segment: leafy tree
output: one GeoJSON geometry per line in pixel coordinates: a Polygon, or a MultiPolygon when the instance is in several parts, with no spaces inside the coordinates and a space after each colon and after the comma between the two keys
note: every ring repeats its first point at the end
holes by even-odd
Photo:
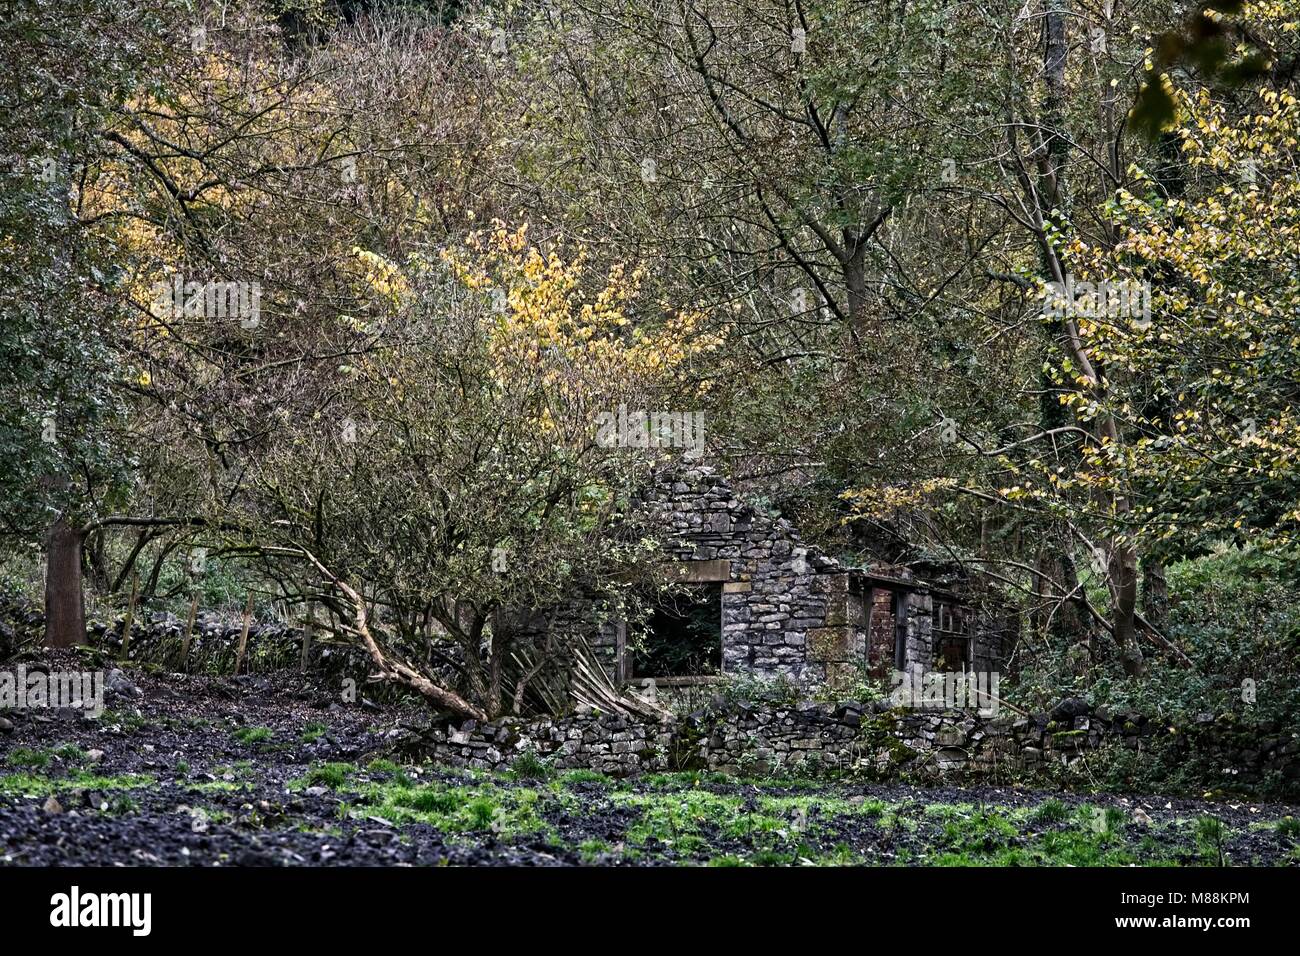
{"type": "Polygon", "coordinates": [[[45,534],[48,559],[46,602],[48,643],[67,646],[85,637],[81,586],[81,545],[88,516],[97,501],[122,499],[131,471],[132,450],[120,439],[123,409],[119,387],[120,269],[112,248],[88,227],[86,178],[99,148],[99,135],[114,111],[146,85],[163,53],[156,35],[171,5],[164,0],[130,7],[94,0],[61,3],[23,0],[9,5],[0,28],[0,45],[9,68],[0,82],[0,111],[6,116],[0,148],[10,166],[0,204],[0,397],[0,522],[9,537],[26,542],[45,534]]]}
{"type": "Polygon", "coordinates": [[[688,313],[664,316],[659,332],[624,335],[626,306],[638,296],[636,275],[616,270],[593,290],[586,290],[581,256],[568,259],[527,244],[524,231],[501,228],[447,255],[446,265],[416,259],[402,267],[378,261],[366,280],[390,308],[376,346],[339,368],[331,383],[318,382],[319,407],[309,419],[288,423],[275,441],[251,457],[249,478],[227,518],[250,532],[248,543],[269,555],[306,561],[327,585],[319,597],[348,618],[347,631],[365,645],[381,675],[420,692],[436,706],[476,717],[497,716],[519,695],[505,685],[519,648],[501,613],[549,608],[576,588],[611,589],[651,553],[628,523],[627,504],[656,456],[654,450],[602,448],[595,429],[599,413],[620,407],[670,408],[697,389],[686,378],[693,356],[706,345],[689,334],[698,317],[688,313]],[[437,658],[453,675],[451,680],[422,665],[432,635],[437,658]]]}
{"type": "Polygon", "coordinates": [[[1124,532],[1149,546],[1177,554],[1202,552],[1216,542],[1292,542],[1300,513],[1295,463],[1300,446],[1294,412],[1297,287],[1297,138],[1300,113],[1293,93],[1265,88],[1258,90],[1250,109],[1235,117],[1206,90],[1180,96],[1179,144],[1194,180],[1185,196],[1167,197],[1150,177],[1139,177],[1138,189],[1121,191],[1110,209],[1122,238],[1111,251],[1082,246],[1078,258],[1089,263],[1087,274],[1135,284],[1151,282],[1150,321],[1087,321],[1082,330],[1105,370],[1105,399],[1099,403],[1075,382],[1066,400],[1089,418],[1108,413],[1123,423],[1126,440],[1092,448],[1067,481],[1086,489],[1127,488],[1139,505],[1131,515],[1114,515],[1124,532]]]}

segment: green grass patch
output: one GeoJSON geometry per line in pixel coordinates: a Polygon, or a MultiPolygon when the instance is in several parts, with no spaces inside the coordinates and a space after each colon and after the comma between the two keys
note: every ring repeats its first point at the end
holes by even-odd
{"type": "Polygon", "coordinates": [[[150,726],[150,721],[138,713],[131,711],[119,711],[107,708],[101,715],[100,719],[105,726],[114,727],[125,734],[132,734],[150,726]]]}
{"type": "Polygon", "coordinates": [[[606,841],[595,839],[589,839],[582,842],[578,847],[579,853],[585,863],[593,863],[600,857],[612,853],[612,848],[606,841]]]}
{"type": "Polygon", "coordinates": [[[74,744],[68,743],[64,743],[55,747],[52,752],[55,757],[67,763],[81,763],[85,761],[87,757],[86,752],[80,747],[74,744]]]}
{"type": "Polygon", "coordinates": [[[610,786],[614,781],[605,774],[587,769],[578,769],[565,772],[559,775],[558,782],[566,786],[571,786],[583,784],[599,784],[603,786],[610,786]]]}
{"type": "Polygon", "coordinates": [[[86,752],[76,744],[64,743],[48,749],[21,747],[16,748],[7,755],[6,762],[9,766],[33,769],[46,769],[56,761],[68,764],[82,764],[86,759],[86,752]]]}
{"type": "Polygon", "coordinates": [[[311,767],[303,777],[289,783],[289,789],[302,789],[312,786],[323,786],[333,789],[337,789],[343,786],[351,776],[358,772],[358,768],[354,764],[342,762],[327,762],[311,767]]]}
{"type": "Polygon", "coordinates": [[[1069,818],[1070,814],[1066,805],[1060,799],[1052,798],[1043,801],[1034,808],[1028,816],[1031,821],[1038,824],[1046,824],[1063,823],[1069,818]]]}
{"type": "Polygon", "coordinates": [[[510,766],[508,773],[509,777],[515,780],[526,780],[539,781],[549,779],[554,771],[552,766],[533,751],[527,750],[519,754],[510,766]]]}
{"type": "Polygon", "coordinates": [[[116,790],[134,789],[153,786],[157,781],[150,775],[129,775],[101,776],[77,770],[65,777],[52,778],[28,773],[19,773],[0,777],[0,793],[37,797],[46,796],[73,789],[116,790]]]}
{"type": "Polygon", "coordinates": [[[693,789],[644,794],[616,793],[611,796],[614,802],[640,811],[640,818],[628,831],[628,837],[634,843],[643,845],[653,838],[686,854],[696,854],[708,847],[700,832],[707,826],[733,822],[743,806],[743,800],[738,796],[720,795],[704,790],[693,789]]]}
{"type": "Polygon", "coordinates": [[[249,745],[265,742],[271,740],[273,733],[270,728],[262,727],[242,727],[233,732],[235,739],[244,744],[249,745]]]}
{"type": "Polygon", "coordinates": [[[1227,864],[1226,846],[1231,830],[1220,820],[1211,816],[1203,816],[1197,819],[1195,826],[1195,838],[1206,864],[1214,866],[1223,866],[1227,864]]]}
{"type": "Polygon", "coordinates": [[[11,751],[7,757],[6,762],[9,766],[36,769],[43,769],[48,767],[53,759],[53,754],[49,750],[19,747],[11,751]]]}
{"type": "Polygon", "coordinates": [[[312,743],[324,736],[328,731],[328,725],[318,722],[311,722],[306,725],[299,738],[300,742],[306,744],[312,743]]]}
{"type": "Polygon", "coordinates": [[[194,781],[187,784],[185,789],[201,793],[232,793],[250,789],[253,785],[247,782],[219,780],[211,781],[194,781]]]}
{"type": "Polygon", "coordinates": [[[353,802],[350,812],[383,818],[393,824],[424,823],[449,833],[491,832],[503,838],[543,830],[542,796],[531,788],[497,787],[490,783],[460,786],[441,783],[412,785],[407,781],[395,781],[358,783],[347,791],[353,802]]]}

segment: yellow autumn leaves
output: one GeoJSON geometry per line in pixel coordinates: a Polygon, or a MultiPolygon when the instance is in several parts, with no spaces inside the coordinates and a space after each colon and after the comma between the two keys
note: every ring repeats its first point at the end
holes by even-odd
{"type": "Polygon", "coordinates": [[[958,486],[957,480],[949,477],[927,478],[911,484],[853,488],[843,492],[838,496],[849,505],[849,514],[843,519],[843,523],[866,519],[884,520],[897,516],[900,512],[932,505],[935,498],[950,492],[958,486]]]}
{"type": "MultiPolygon", "coordinates": [[[[404,315],[406,321],[429,330],[443,323],[465,323],[482,346],[492,387],[533,426],[559,440],[584,434],[598,412],[629,402],[656,408],[675,399],[697,400],[708,388],[709,376],[698,374],[697,361],[722,348],[727,330],[714,327],[700,310],[671,311],[649,305],[643,289],[644,270],[615,264],[597,273],[582,246],[570,251],[529,242],[527,225],[512,228],[495,221],[489,230],[477,232],[433,257],[413,253],[400,263],[361,247],[352,249],[354,285],[384,315],[404,315]]],[[[353,369],[368,369],[372,359],[362,356],[353,369]]]]}
{"type": "Polygon", "coordinates": [[[555,249],[543,250],[527,241],[528,225],[512,229],[497,221],[489,232],[472,234],[462,247],[444,251],[441,257],[464,288],[484,294],[493,311],[490,347],[499,369],[546,366],[552,376],[577,371],[577,378],[638,383],[646,387],[676,385],[692,360],[722,346],[726,331],[708,330],[703,312],[687,310],[633,320],[630,312],[642,298],[643,269],[614,264],[604,276],[589,282],[587,251],[581,247],[568,259],[555,249]]]}

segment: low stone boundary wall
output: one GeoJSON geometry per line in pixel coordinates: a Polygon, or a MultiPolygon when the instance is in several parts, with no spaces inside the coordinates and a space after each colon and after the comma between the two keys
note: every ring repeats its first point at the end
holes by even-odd
{"type": "Polygon", "coordinates": [[[1204,720],[1191,727],[1173,727],[1134,713],[1093,712],[1082,700],[1065,700],[1048,715],[983,717],[968,711],[929,712],[858,703],[807,703],[791,706],[740,704],[712,708],[675,721],[654,724],[615,714],[584,713],[558,719],[504,720],[485,725],[474,721],[428,730],[411,743],[425,755],[451,765],[494,770],[508,769],[527,751],[562,769],[586,768],[613,776],[673,770],[713,770],[747,776],[814,776],[850,773],[888,779],[960,777],[1019,779],[1068,771],[1097,751],[1159,752],[1170,758],[1202,760],[1207,772],[1220,774],[1219,785],[1246,790],[1269,779],[1273,787],[1300,793],[1300,740],[1272,725],[1244,726],[1204,720]]]}

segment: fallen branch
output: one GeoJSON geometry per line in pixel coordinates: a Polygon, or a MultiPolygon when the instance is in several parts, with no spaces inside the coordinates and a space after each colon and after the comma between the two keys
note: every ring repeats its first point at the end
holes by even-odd
{"type": "Polygon", "coordinates": [[[413,690],[440,708],[485,722],[490,719],[486,713],[454,692],[438,686],[425,675],[401,661],[390,660],[384,653],[370,631],[364,601],[358,592],[323,565],[316,557],[304,548],[297,548],[335,587],[342,591],[354,608],[355,626],[343,628],[358,637],[365,647],[382,679],[401,684],[413,690]]]}
{"type": "Polygon", "coordinates": [[[1193,662],[1187,654],[1167,637],[1141,614],[1136,612],[1135,620],[1140,626],[1143,632],[1157,645],[1171,652],[1184,666],[1194,667],[1193,662]]]}

